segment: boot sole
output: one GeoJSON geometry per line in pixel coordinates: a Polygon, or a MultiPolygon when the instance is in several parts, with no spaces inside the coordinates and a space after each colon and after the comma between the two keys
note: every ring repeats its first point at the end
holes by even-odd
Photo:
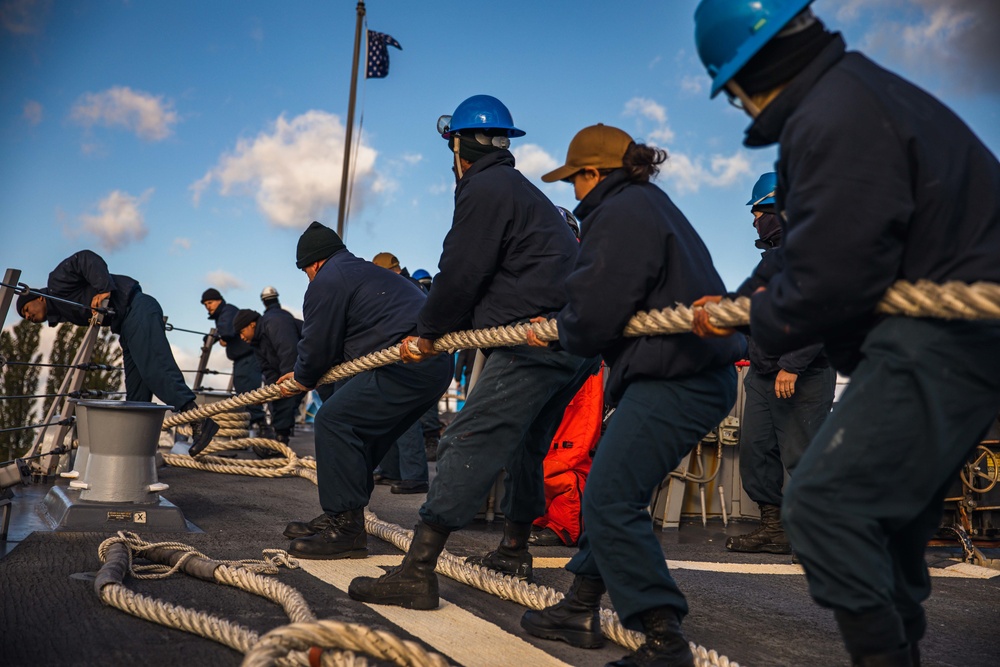
{"type": "Polygon", "coordinates": [[[524,630],[533,636],[549,640],[563,641],[576,648],[591,649],[595,649],[602,648],[606,642],[606,638],[602,635],[595,635],[592,633],[562,630],[555,630],[547,628],[541,628],[525,621],[522,616],[521,625],[524,630]]]}
{"type": "Polygon", "coordinates": [[[370,604],[396,606],[409,609],[418,610],[436,610],[439,606],[439,597],[421,597],[416,598],[408,597],[386,596],[371,597],[348,590],[349,597],[355,600],[370,604]]]}
{"type": "Polygon", "coordinates": [[[366,548],[365,550],[356,550],[341,552],[334,554],[306,554],[289,551],[289,555],[295,558],[311,560],[327,560],[350,559],[363,559],[368,557],[368,552],[366,548]]]}
{"type": "Polygon", "coordinates": [[[772,545],[762,545],[756,548],[749,549],[743,548],[737,548],[734,546],[726,545],[726,549],[729,551],[741,553],[767,553],[785,555],[793,553],[790,546],[772,545]]]}

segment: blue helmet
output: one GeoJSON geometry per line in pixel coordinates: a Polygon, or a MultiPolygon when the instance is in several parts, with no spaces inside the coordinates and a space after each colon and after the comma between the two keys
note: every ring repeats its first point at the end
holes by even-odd
{"type": "Polygon", "coordinates": [[[412,275],[412,278],[419,281],[425,279],[431,278],[429,272],[423,269],[416,269],[412,275]]]}
{"type": "Polygon", "coordinates": [[[702,62],[712,78],[711,97],[715,97],[729,80],[770,40],[774,37],[798,14],[810,5],[814,0],[702,0],[695,12],[695,35],[696,47],[702,62]]]}
{"type": "Polygon", "coordinates": [[[747,203],[748,206],[754,206],[775,205],[775,193],[777,185],[777,176],[776,172],[767,172],[760,176],[753,188],[751,198],[747,203]]]}
{"type": "Polygon", "coordinates": [[[506,106],[497,98],[487,95],[476,95],[462,101],[451,116],[441,116],[438,121],[438,130],[445,139],[450,139],[452,134],[466,130],[503,130],[508,138],[524,136],[525,132],[515,127],[510,113],[506,106]]]}

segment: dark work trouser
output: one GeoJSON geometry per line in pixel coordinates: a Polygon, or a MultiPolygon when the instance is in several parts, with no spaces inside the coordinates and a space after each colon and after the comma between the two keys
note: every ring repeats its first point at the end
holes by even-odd
{"type": "Polygon", "coordinates": [[[426,436],[440,437],[442,425],[440,418],[438,402],[436,403],[422,415],[420,421],[422,429],[422,434],[425,438],[426,436]]]}
{"type": "Polygon", "coordinates": [[[501,471],[506,469],[505,492],[501,507],[505,517],[515,522],[529,523],[545,512],[542,463],[567,405],[588,377],[599,369],[599,358],[586,359],[566,353],[525,346],[492,349],[463,408],[445,431],[438,448],[437,474],[419,514],[425,522],[449,530],[458,530],[472,520],[485,501],[494,482],[501,471]]]}
{"type": "Polygon", "coordinates": [[[428,470],[426,452],[424,445],[422,425],[418,419],[390,448],[378,466],[384,476],[389,479],[424,482],[428,481],[428,470]]]}
{"type": "Polygon", "coordinates": [[[286,431],[290,431],[294,425],[296,416],[300,405],[305,395],[303,392],[294,396],[279,399],[270,403],[272,419],[272,427],[277,432],[286,431]]]}
{"type": "Polygon", "coordinates": [[[739,454],[741,481],[748,495],[755,503],[781,506],[785,469],[791,474],[805,450],[829,414],[834,396],[836,373],[832,367],[807,369],[797,376],[794,393],[789,399],[775,396],[774,385],[777,373],[759,374],[752,363],[744,380],[746,398],[742,422],[739,454]]]}
{"type": "Polygon", "coordinates": [[[945,492],[987,428],[1000,404],[1000,326],[892,317],[875,326],[861,347],[862,359],[839,403],[806,451],[784,494],[783,520],[793,547],[805,568],[811,594],[820,605],[844,614],[891,619],[892,632],[883,621],[877,638],[842,631],[850,653],[889,650],[922,636],[925,624],[921,602],[930,594],[930,580],[924,557],[926,544],[939,527],[945,492]]]}
{"type": "Polygon", "coordinates": [[[450,355],[439,355],[424,362],[404,365],[399,363],[364,372],[338,384],[335,393],[326,400],[317,412],[314,421],[319,495],[322,508],[329,516],[367,506],[373,488],[372,471],[393,443],[412,426],[433,402],[437,401],[450,383],[453,371],[453,362],[450,355]]]}
{"type": "MultiPolygon", "coordinates": [[[[233,361],[233,387],[237,393],[245,393],[260,388],[262,384],[262,373],[255,354],[251,353],[233,361]]],[[[250,413],[251,423],[265,419],[264,411],[262,405],[251,405],[246,407],[250,413]]]]}
{"type": "Polygon", "coordinates": [[[162,309],[157,301],[149,295],[140,292],[134,295],[123,319],[119,341],[122,347],[127,400],[149,402],[155,396],[178,411],[186,404],[195,400],[195,394],[186,384],[173,356],[165,334],[162,309]]]}
{"type": "Polygon", "coordinates": [[[580,549],[567,566],[567,570],[583,576],[603,578],[611,600],[624,626],[642,632],[641,613],[655,608],[672,607],[682,617],[688,610],[686,599],[669,572],[648,508],[653,492],[708,431],[716,427],[729,412],[735,399],[737,386],[735,367],[727,366],[688,377],[670,380],[643,379],[632,381],[626,389],[598,447],[583,496],[583,513],[585,529],[580,541],[580,549]]]}

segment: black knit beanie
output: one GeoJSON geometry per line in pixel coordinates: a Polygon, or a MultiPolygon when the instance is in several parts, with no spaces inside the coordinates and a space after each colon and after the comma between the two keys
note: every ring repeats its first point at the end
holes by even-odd
{"type": "Polygon", "coordinates": [[[237,335],[241,332],[243,328],[256,321],[260,318],[260,314],[252,309],[240,309],[234,317],[233,325],[237,335]]]}
{"type": "MultiPolygon", "coordinates": [[[[25,294],[19,295],[15,302],[16,311],[20,317],[24,317],[23,309],[26,304],[39,298],[42,298],[38,295],[29,293],[25,294]]],[[[46,292],[45,288],[34,290],[40,292],[46,292]]]]}
{"type": "Polygon", "coordinates": [[[776,37],[767,42],[735,75],[734,79],[749,96],[769,91],[790,80],[808,65],[835,37],[834,33],[828,32],[817,18],[808,27],[784,37],[776,37]]]}
{"type": "Polygon", "coordinates": [[[209,288],[203,292],[201,299],[202,304],[203,303],[210,300],[217,300],[224,301],[224,300],[221,294],[217,289],[213,288],[209,288]]]}
{"type": "Polygon", "coordinates": [[[317,261],[326,259],[338,251],[347,248],[336,232],[318,222],[314,221],[301,236],[297,244],[296,263],[297,268],[302,269],[317,261]]]}
{"type": "Polygon", "coordinates": [[[459,156],[468,162],[473,163],[485,156],[504,149],[490,144],[482,144],[474,137],[467,137],[459,135],[460,144],[459,147],[459,156]]]}

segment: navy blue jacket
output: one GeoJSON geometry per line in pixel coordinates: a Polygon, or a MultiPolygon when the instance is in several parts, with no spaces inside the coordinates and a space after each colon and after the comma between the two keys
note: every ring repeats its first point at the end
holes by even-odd
{"type": "Polygon", "coordinates": [[[225,348],[227,358],[234,361],[242,358],[254,352],[253,348],[239,337],[239,332],[235,330],[235,317],[239,310],[238,307],[223,300],[217,309],[208,318],[215,321],[217,334],[226,344],[225,348]]]}
{"type": "Polygon", "coordinates": [[[275,302],[267,306],[258,321],[251,345],[255,352],[266,383],[273,384],[283,375],[294,370],[297,354],[297,346],[300,339],[303,323],[275,302]]]}
{"type": "Polygon", "coordinates": [[[758,147],[779,141],[777,204],[786,214],[783,269],[770,280],[767,291],[754,295],[750,324],[757,342],[774,354],[822,341],[835,368],[848,373],[858,361],[860,344],[876,320],[872,310],[895,280],[978,281],[1000,282],[1000,163],[952,111],[922,90],[856,53],[847,53],[839,35],[762,112],[748,130],[745,144],[758,147]]]}
{"type": "Polygon", "coordinates": [[[298,344],[294,373],[295,380],[308,387],[314,387],[325,372],[335,365],[396,344],[406,336],[415,333],[417,315],[427,299],[422,290],[404,277],[355,256],[345,249],[334,253],[320,269],[309,285],[304,296],[302,337],[298,344]]]}
{"type": "Polygon", "coordinates": [[[576,239],[555,206],[515,168],[513,155],[508,150],[501,150],[476,160],[457,184],[453,224],[445,239],[434,286],[419,317],[418,328],[420,336],[433,339],[452,331],[509,324],[558,311],[566,302],[564,285],[578,254],[576,239]]]}
{"type": "Polygon", "coordinates": [[[741,337],[702,339],[691,333],[626,339],[622,334],[628,320],[638,311],[672,307],[678,303],[689,304],[704,294],[723,294],[724,285],[701,238],[663,190],[651,183],[639,184],[628,182],[625,170],[615,170],[596,186],[574,211],[583,226],[578,264],[567,280],[568,304],[558,315],[560,343],[567,351],[582,356],[601,354],[611,368],[606,389],[609,402],[617,402],[630,381],[639,378],[671,379],[690,375],[731,364],[742,358],[746,348],[741,337]]]}
{"type": "MultiPolygon", "coordinates": [[[[749,341],[748,357],[756,371],[761,374],[776,374],[780,369],[797,375],[810,368],[825,368],[829,366],[829,362],[823,351],[823,343],[818,343],[777,355],[767,354],[751,335],[749,341]]],[[[737,290],[733,296],[744,296],[751,297],[758,287],[766,286],[771,277],[780,270],[782,259],[780,248],[782,238],[780,228],[777,233],[770,234],[768,240],[770,248],[762,253],[762,259],[752,274],[737,290]]]]}
{"type": "MultiPolygon", "coordinates": [[[[94,296],[100,293],[110,292],[109,307],[115,311],[115,315],[106,315],[103,320],[104,325],[110,326],[113,333],[120,334],[122,324],[132,297],[141,290],[138,282],[128,276],[110,274],[105,260],[91,250],[81,250],[63,261],[49,274],[46,293],[89,306],[94,296]]],[[[90,308],[76,307],[47,299],[47,320],[50,326],[56,326],[62,321],[81,326],[88,326],[93,312],[90,308]]]]}

